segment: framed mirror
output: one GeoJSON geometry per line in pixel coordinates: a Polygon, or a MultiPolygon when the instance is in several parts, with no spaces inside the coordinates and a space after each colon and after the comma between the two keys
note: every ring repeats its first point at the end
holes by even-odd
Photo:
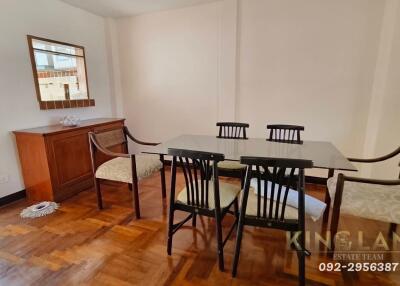
{"type": "Polygon", "coordinates": [[[69,108],[95,106],[94,99],[89,98],[89,91],[84,47],[75,45],[28,35],[27,37],[37,97],[40,105],[40,109],[48,109],[69,108]]]}

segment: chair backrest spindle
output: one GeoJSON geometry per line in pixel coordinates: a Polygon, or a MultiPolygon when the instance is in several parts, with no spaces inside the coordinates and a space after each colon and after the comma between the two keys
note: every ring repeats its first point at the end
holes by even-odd
{"type": "Polygon", "coordinates": [[[230,139],[247,139],[246,130],[249,126],[250,125],[246,123],[228,122],[219,122],[215,125],[219,127],[219,130],[217,138],[230,139]]]}
{"type": "Polygon", "coordinates": [[[218,172],[217,168],[213,169],[211,165],[215,165],[219,162],[224,160],[224,154],[178,149],[170,148],[168,150],[168,154],[173,156],[172,167],[172,180],[173,184],[171,187],[171,195],[174,195],[175,191],[175,180],[177,167],[181,167],[184,176],[186,189],[186,204],[190,206],[201,208],[209,208],[209,184],[214,183],[214,190],[218,190],[218,172]],[[213,170],[213,174],[211,174],[211,170],[213,170]]]}
{"type": "Polygon", "coordinates": [[[304,131],[304,126],[293,125],[277,124],[273,124],[271,125],[267,125],[267,130],[269,130],[269,135],[267,139],[269,141],[285,143],[298,144],[302,144],[300,131],[304,131]]]}
{"type": "MultiPolygon", "coordinates": [[[[286,159],[247,157],[241,157],[240,164],[247,164],[246,179],[244,190],[244,196],[248,197],[250,188],[250,181],[252,177],[256,177],[257,183],[256,207],[257,207],[255,217],[258,219],[263,219],[267,221],[272,221],[281,222],[285,220],[285,213],[287,204],[287,200],[290,189],[297,183],[297,192],[299,192],[299,196],[304,196],[304,178],[302,181],[301,176],[304,176],[304,168],[312,168],[313,162],[308,160],[286,159]]],[[[303,209],[298,211],[304,212],[304,205],[303,209]]],[[[301,207],[299,200],[299,208],[301,207]]]]}

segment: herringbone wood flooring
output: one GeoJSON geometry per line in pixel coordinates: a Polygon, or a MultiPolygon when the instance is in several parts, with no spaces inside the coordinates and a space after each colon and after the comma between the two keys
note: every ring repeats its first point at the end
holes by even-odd
{"type": "MultiPolygon", "coordinates": [[[[292,251],[286,249],[285,232],[246,227],[245,230],[237,278],[232,279],[230,274],[235,235],[228,242],[225,248],[225,258],[226,270],[223,274],[217,269],[213,219],[203,218],[198,221],[197,228],[193,229],[190,222],[173,237],[173,255],[168,257],[166,251],[166,237],[167,205],[161,199],[159,175],[141,181],[140,192],[142,219],[135,220],[131,203],[131,195],[126,186],[109,184],[102,186],[106,208],[100,212],[97,208],[94,190],[88,190],[62,203],[60,208],[56,213],[46,217],[31,220],[19,218],[19,211],[28,204],[22,201],[0,208],[0,285],[196,285],[297,285],[297,255],[292,251]]],[[[399,279],[398,273],[358,272],[319,272],[318,263],[331,261],[311,245],[312,256],[306,259],[307,284],[312,285],[394,285],[399,279]]],[[[351,230],[360,228],[368,233],[366,243],[371,243],[379,231],[387,235],[388,224],[342,216],[340,228],[351,230]]],[[[322,198],[324,187],[308,185],[307,189],[309,193],[322,198]]],[[[313,231],[321,231],[321,223],[307,220],[307,229],[313,231]]],[[[397,262],[399,257],[393,255],[386,260],[397,262]]],[[[225,232],[233,220],[226,219],[225,232]]],[[[183,178],[178,178],[178,184],[183,185],[183,178]]],[[[233,178],[228,180],[238,184],[233,178]]]]}

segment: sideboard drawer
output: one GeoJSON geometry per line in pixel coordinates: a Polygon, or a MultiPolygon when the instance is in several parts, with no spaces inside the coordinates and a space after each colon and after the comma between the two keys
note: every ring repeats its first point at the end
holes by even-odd
{"type": "Polygon", "coordinates": [[[101,125],[103,126],[97,126],[93,128],[93,131],[96,132],[103,132],[109,130],[117,129],[119,128],[123,128],[124,125],[123,122],[116,122],[116,123],[101,125]]]}

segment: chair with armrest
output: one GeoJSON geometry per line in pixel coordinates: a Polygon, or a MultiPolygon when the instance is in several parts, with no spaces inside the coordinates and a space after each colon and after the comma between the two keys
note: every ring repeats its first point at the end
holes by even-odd
{"type": "MultiPolygon", "coordinates": [[[[329,214],[329,206],[333,205],[332,217],[330,225],[331,237],[334,238],[338,229],[340,213],[347,214],[369,219],[390,223],[390,230],[395,231],[396,225],[400,223],[400,214],[399,210],[400,202],[400,174],[399,179],[387,180],[356,177],[349,176],[339,173],[338,175],[332,176],[328,179],[327,186],[327,190],[325,200],[328,206],[323,220],[327,221],[329,214]]],[[[400,153],[400,147],[390,153],[377,158],[367,159],[348,158],[350,162],[369,163],[381,162],[394,157],[400,153]]],[[[334,250],[334,239],[332,242],[332,250],[334,250]]]]}
{"type": "MultiPolygon", "coordinates": [[[[248,139],[246,132],[250,125],[246,123],[232,122],[217,122],[216,126],[219,127],[219,130],[217,138],[224,139],[241,139],[245,140],[248,139]]],[[[242,187],[243,187],[246,165],[241,164],[236,161],[225,160],[218,163],[218,167],[220,170],[220,175],[228,177],[240,178],[242,187]]]]}
{"type": "Polygon", "coordinates": [[[153,174],[155,172],[160,170],[161,175],[162,197],[166,198],[165,172],[163,155],[128,154],[128,138],[137,144],[154,146],[160,143],[155,143],[145,142],[137,139],[129,132],[128,128],[124,126],[123,128],[115,129],[97,133],[89,132],[89,140],[94,181],[99,209],[103,209],[102,195],[100,185],[102,180],[113,181],[127,183],[130,190],[133,190],[133,198],[136,218],[140,219],[140,211],[139,196],[138,181],[153,174]],[[96,156],[97,152],[112,158],[98,166],[96,156]],[[114,146],[123,144],[126,153],[116,153],[108,149],[114,146]]]}

